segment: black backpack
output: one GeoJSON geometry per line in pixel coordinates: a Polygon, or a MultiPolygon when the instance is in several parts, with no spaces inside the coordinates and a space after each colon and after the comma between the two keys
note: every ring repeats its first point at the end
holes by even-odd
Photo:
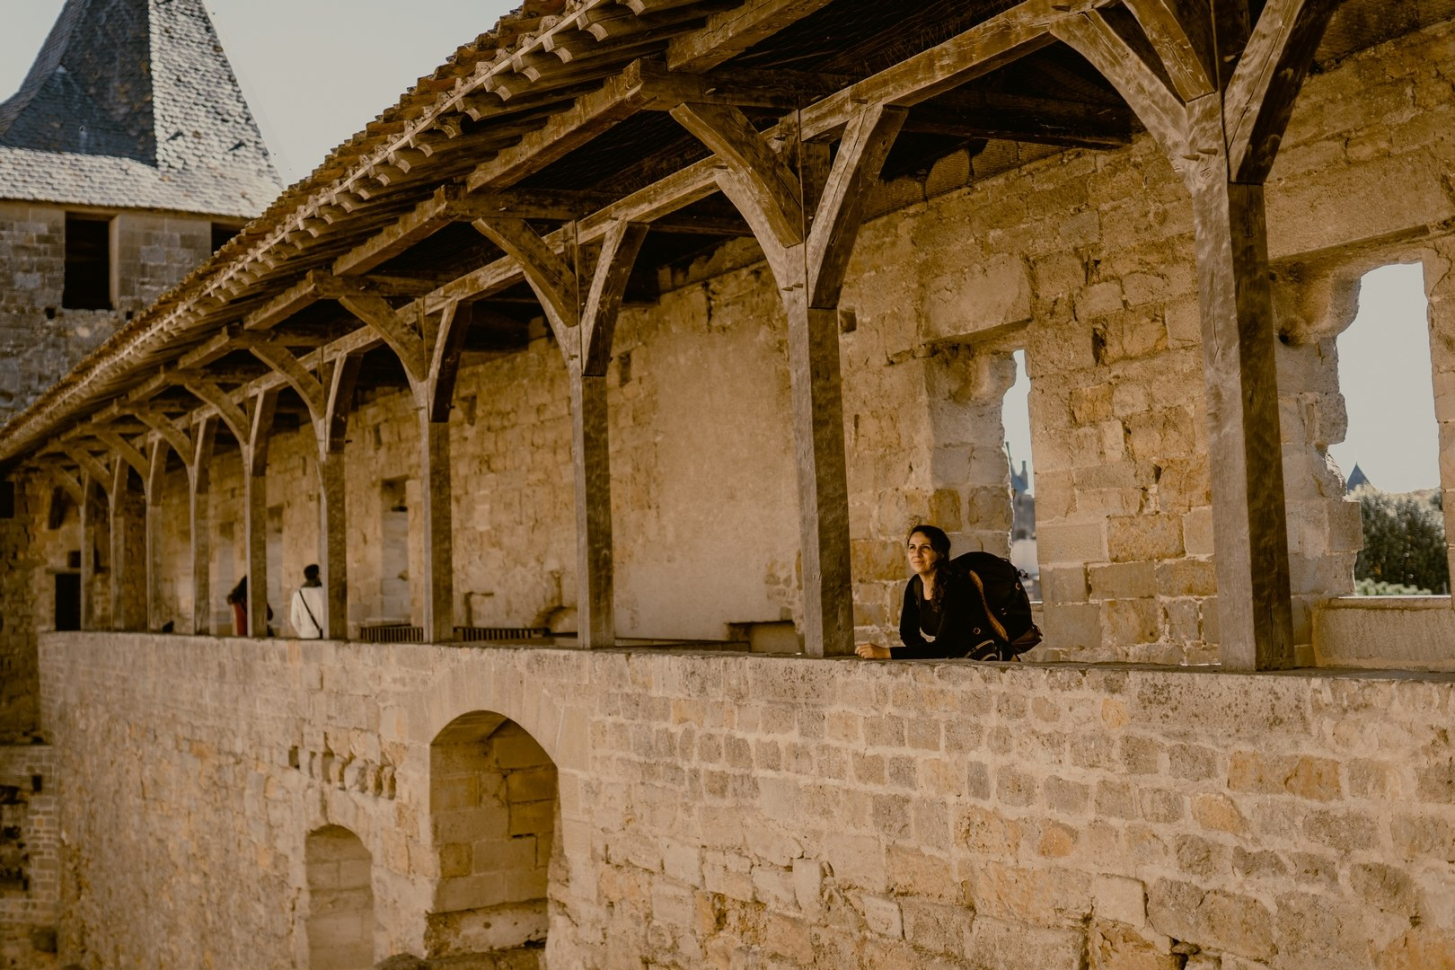
{"type": "Polygon", "coordinates": [[[1001,660],[1011,660],[1028,651],[1042,640],[1042,634],[1033,622],[1030,601],[1023,584],[1024,574],[1008,560],[985,551],[974,551],[956,557],[948,564],[954,573],[969,580],[972,588],[981,596],[987,614],[999,627],[1006,645],[1000,648],[1001,660]]]}

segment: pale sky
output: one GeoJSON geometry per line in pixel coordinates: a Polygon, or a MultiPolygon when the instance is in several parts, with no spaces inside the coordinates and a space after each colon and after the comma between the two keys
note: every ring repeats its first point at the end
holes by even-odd
{"type": "MultiPolygon", "coordinates": [[[[387,0],[206,0],[206,5],[281,175],[289,184],[305,176],[335,147],[390,105],[421,76],[433,72],[457,47],[489,29],[517,0],[387,0]]],[[[1379,270],[1364,282],[1359,320],[1339,339],[1340,381],[1346,397],[1350,428],[1347,441],[1330,450],[1346,476],[1357,461],[1376,486],[1395,492],[1438,484],[1438,442],[1431,381],[1411,378],[1429,374],[1429,354],[1421,271],[1417,265],[1379,270]]],[[[16,91],[62,7],[64,0],[0,0],[0,101],[16,91]]],[[[1024,356],[1017,354],[1018,380],[1006,397],[1005,432],[1016,463],[1030,459],[1024,356]]]]}
{"type": "Polygon", "coordinates": [[[1384,267],[1367,275],[1362,282],[1359,312],[1353,324],[1338,338],[1339,376],[1350,425],[1345,443],[1329,448],[1346,479],[1357,462],[1375,487],[1396,493],[1439,486],[1439,439],[1435,413],[1423,268],[1417,264],[1384,267]]]}
{"type": "MultiPolygon", "coordinates": [[[[307,175],[333,149],[394,103],[417,79],[443,64],[458,47],[491,28],[502,14],[520,5],[518,0],[333,0],[206,0],[205,4],[282,177],[289,184],[307,175]]],[[[0,0],[0,101],[10,96],[19,86],[63,6],[65,0],[0,0]]]]}

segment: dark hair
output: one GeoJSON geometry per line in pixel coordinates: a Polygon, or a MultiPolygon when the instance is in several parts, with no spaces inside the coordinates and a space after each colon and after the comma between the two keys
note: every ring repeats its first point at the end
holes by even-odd
{"type": "Polygon", "coordinates": [[[942,607],[946,590],[948,571],[940,571],[939,564],[948,564],[951,553],[951,541],[946,533],[935,525],[919,524],[910,529],[906,537],[906,545],[915,534],[921,534],[929,541],[931,548],[937,555],[937,563],[936,567],[937,579],[931,601],[932,606],[937,612],[942,607]]]}
{"type": "Polygon", "coordinates": [[[227,596],[226,601],[230,604],[238,604],[247,605],[247,577],[243,576],[238,582],[227,596]]]}
{"type": "Polygon", "coordinates": [[[320,567],[316,564],[310,564],[304,568],[303,573],[306,581],[310,583],[318,582],[320,578],[320,567]]]}

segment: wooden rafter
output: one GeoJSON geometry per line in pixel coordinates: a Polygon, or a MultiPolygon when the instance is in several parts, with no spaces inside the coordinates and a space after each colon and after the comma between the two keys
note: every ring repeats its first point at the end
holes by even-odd
{"type": "Polygon", "coordinates": [[[317,377],[310,373],[286,347],[275,341],[256,341],[248,346],[252,354],[280,375],[303,400],[315,422],[323,421],[327,408],[327,393],[317,377]]]}
{"type": "Polygon", "coordinates": [[[150,478],[150,466],[148,460],[137,448],[114,431],[103,428],[97,428],[94,432],[96,438],[110,447],[112,451],[119,459],[132,467],[145,483],[150,478]]]}
{"type": "Polygon", "coordinates": [[[758,222],[784,250],[804,241],[805,219],[797,177],[739,108],[720,105],[683,104],[672,111],[672,116],[705,145],[724,165],[720,179],[721,188],[738,206],[751,225],[758,222]]]}
{"type": "Polygon", "coordinates": [[[575,272],[524,219],[493,217],[476,220],[473,224],[480,233],[488,238],[518,263],[525,278],[540,300],[559,344],[564,347],[568,340],[567,331],[579,322],[580,295],[577,291],[575,272]]]}
{"type": "Polygon", "coordinates": [[[1339,0],[1269,0],[1261,13],[1226,92],[1225,101],[1229,163],[1235,181],[1257,185],[1268,177],[1296,100],[1332,14],[1339,6],[1339,0]]]}
{"type": "Polygon", "coordinates": [[[1158,51],[1176,92],[1185,103],[1218,90],[1210,0],[1124,0],[1128,9],[1138,21],[1158,51]]]}
{"type": "Polygon", "coordinates": [[[199,377],[188,377],[182,381],[182,386],[201,401],[211,406],[226,425],[240,444],[246,447],[251,437],[252,425],[245,411],[224,391],[217,384],[199,377]]]}
{"type": "Polygon", "coordinates": [[[89,478],[92,483],[99,485],[109,493],[113,486],[113,476],[111,468],[101,462],[82,446],[75,444],[62,444],[59,450],[75,461],[85,475],[89,478]]]}
{"type": "Polygon", "coordinates": [[[84,500],[84,491],[80,482],[62,468],[56,462],[48,461],[40,465],[54,482],[62,488],[78,506],[84,500]]]}
{"type": "Polygon", "coordinates": [[[648,226],[639,223],[617,222],[604,238],[583,311],[580,356],[582,373],[592,376],[604,376],[609,362],[611,345],[616,321],[631,271],[648,231],[648,226]]]}
{"type": "Polygon", "coordinates": [[[190,465],[193,455],[193,444],[189,435],[161,412],[138,406],[130,406],[125,409],[147,425],[159,436],[167,441],[173,450],[186,464],[190,465]]]}
{"type": "Polygon", "coordinates": [[[669,46],[667,60],[673,70],[700,73],[724,63],[763,40],[828,4],[829,0],[752,0],[742,6],[712,16],[703,29],[675,40],[669,46]]]}
{"type": "Polygon", "coordinates": [[[339,304],[360,320],[391,348],[399,358],[413,384],[418,384],[427,379],[427,361],[423,338],[413,324],[382,297],[363,294],[347,294],[339,297],[339,304]]]}

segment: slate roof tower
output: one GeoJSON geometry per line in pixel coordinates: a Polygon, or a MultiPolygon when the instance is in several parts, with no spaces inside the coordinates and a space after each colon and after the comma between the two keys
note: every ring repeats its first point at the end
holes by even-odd
{"type": "Polygon", "coordinates": [[[0,107],[0,199],[156,209],[244,217],[257,216],[282,186],[201,0],[68,0],[20,90],[0,107]]]}
{"type": "Polygon", "coordinates": [[[129,319],[183,279],[248,220],[262,214],[282,185],[201,0],[68,0],[20,89],[0,106],[0,425],[61,377],[129,319]]]}

